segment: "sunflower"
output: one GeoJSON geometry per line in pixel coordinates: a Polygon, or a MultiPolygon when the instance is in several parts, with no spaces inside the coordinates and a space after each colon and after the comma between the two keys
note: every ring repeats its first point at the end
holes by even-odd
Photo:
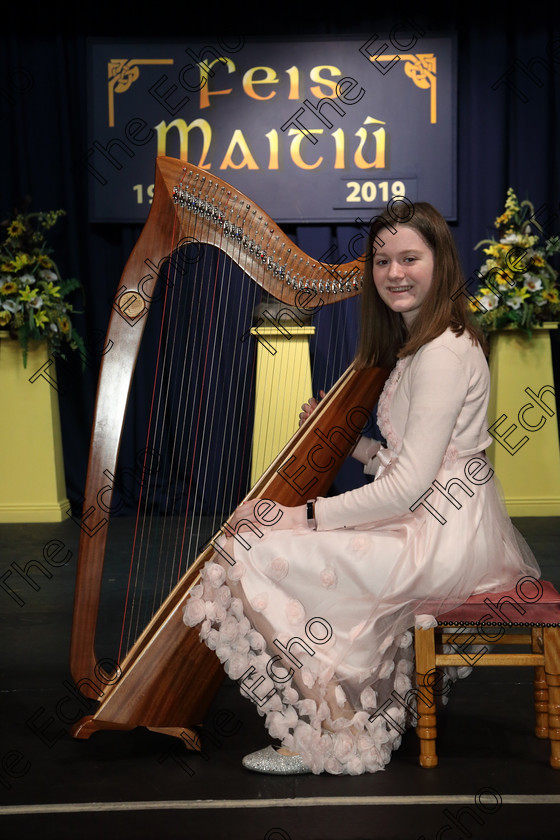
{"type": "Polygon", "coordinates": [[[18,291],[18,285],[13,281],[6,281],[0,289],[0,294],[7,296],[14,293],[18,291]]]}
{"type": "Polygon", "coordinates": [[[25,226],[21,219],[17,218],[9,224],[7,233],[9,238],[16,238],[20,237],[24,234],[25,230],[25,226]]]}
{"type": "Polygon", "coordinates": [[[70,320],[67,316],[63,316],[57,319],[57,323],[62,334],[68,334],[71,328],[70,320]]]}

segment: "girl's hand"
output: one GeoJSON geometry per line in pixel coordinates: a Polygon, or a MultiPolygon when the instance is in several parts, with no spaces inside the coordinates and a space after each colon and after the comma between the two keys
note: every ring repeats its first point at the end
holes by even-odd
{"type": "Polygon", "coordinates": [[[235,530],[241,534],[251,532],[258,536],[265,536],[269,530],[293,529],[307,527],[307,508],[305,504],[292,507],[283,505],[266,499],[258,499],[244,502],[236,508],[225,528],[226,535],[235,530]]]}
{"type": "MultiPolygon", "coordinates": [[[[302,405],[302,411],[299,415],[299,426],[301,427],[311,414],[320,402],[314,397],[311,397],[308,402],[302,405]]],[[[319,393],[319,399],[323,399],[325,396],[325,391],[321,390],[319,393]]]]}

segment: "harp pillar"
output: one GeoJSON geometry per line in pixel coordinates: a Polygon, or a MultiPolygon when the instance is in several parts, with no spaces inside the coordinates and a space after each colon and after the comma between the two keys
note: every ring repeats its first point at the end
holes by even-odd
{"type": "Polygon", "coordinates": [[[290,323],[274,326],[253,327],[250,332],[258,342],[257,353],[255,395],[255,409],[251,474],[251,486],[256,482],[297,430],[301,405],[312,396],[312,384],[309,348],[309,337],[316,333],[313,326],[300,326],[290,323]],[[276,409],[271,416],[270,405],[275,405],[276,409]]]}

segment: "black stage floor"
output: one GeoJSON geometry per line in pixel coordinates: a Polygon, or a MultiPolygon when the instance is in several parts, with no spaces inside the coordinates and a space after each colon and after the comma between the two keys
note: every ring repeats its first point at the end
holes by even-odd
{"type": "MultiPolygon", "coordinates": [[[[56,525],[0,525],[0,579],[17,593],[18,601],[4,587],[0,594],[3,645],[1,711],[3,734],[0,785],[2,800],[0,823],[4,837],[79,838],[180,838],[216,840],[241,837],[245,840],[433,840],[498,840],[546,840],[560,837],[560,774],[548,765],[549,744],[533,736],[532,669],[480,668],[454,688],[447,708],[438,715],[438,768],[429,771],[419,768],[417,736],[410,730],[385,772],[357,777],[310,776],[278,777],[257,775],[241,768],[241,756],[268,743],[261,719],[232,682],[226,680],[216,696],[205,725],[209,732],[204,755],[184,752],[177,740],[142,729],[126,732],[99,732],[87,740],[73,740],[59,714],[76,715],[82,701],[72,697],[68,658],[78,527],[70,521],[56,525]],[[23,566],[31,559],[41,559],[44,545],[56,539],[73,553],[68,565],[51,568],[52,578],[32,572],[37,591],[15,573],[13,563],[23,566]],[[212,724],[220,710],[228,711],[232,734],[218,737],[212,724]]],[[[545,577],[560,587],[559,543],[560,520],[555,518],[517,519],[516,524],[536,553],[545,577]]]]}

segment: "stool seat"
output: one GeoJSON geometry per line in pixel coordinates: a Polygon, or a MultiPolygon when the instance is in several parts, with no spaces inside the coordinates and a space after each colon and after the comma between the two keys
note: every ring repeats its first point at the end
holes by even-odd
{"type": "MultiPolygon", "coordinates": [[[[496,593],[481,593],[471,596],[467,601],[436,618],[437,626],[414,629],[417,684],[417,733],[420,740],[420,765],[426,768],[435,767],[438,762],[435,745],[437,718],[435,698],[443,666],[534,666],[534,705],[536,716],[535,734],[540,738],[549,738],[551,747],[550,764],[555,769],[560,769],[560,594],[550,582],[527,577],[519,581],[515,589],[496,593]],[[494,653],[494,647],[504,644],[517,649],[513,652],[494,653]],[[484,627],[499,627],[498,631],[484,631],[484,627]]],[[[424,604],[424,612],[430,614],[430,604],[424,604]]],[[[437,605],[431,607],[437,613],[437,605]]]]}
{"type": "Polygon", "coordinates": [[[472,596],[464,603],[437,617],[438,625],[455,624],[459,626],[469,626],[481,624],[490,625],[525,626],[555,626],[560,624],[560,594],[550,582],[525,577],[515,589],[496,593],[480,593],[472,596]]]}

